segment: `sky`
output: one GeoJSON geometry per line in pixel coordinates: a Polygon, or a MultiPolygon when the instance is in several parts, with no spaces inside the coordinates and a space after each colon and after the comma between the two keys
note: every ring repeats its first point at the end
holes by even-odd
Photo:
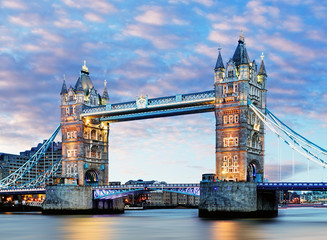
{"type": "MultiPolygon", "coordinates": [[[[142,94],[152,98],[187,93],[213,90],[214,78],[213,70],[220,46],[224,64],[233,56],[241,30],[243,30],[249,58],[259,63],[263,51],[268,80],[267,86],[268,92],[267,105],[270,110],[287,124],[322,147],[326,148],[327,118],[327,88],[325,83],[327,79],[327,2],[315,0],[266,0],[254,1],[234,0],[226,1],[204,0],[125,1],[121,0],[78,0],[42,0],[34,1],[12,0],[0,0],[0,152],[15,153],[28,149],[50,136],[60,121],[60,92],[64,74],[68,86],[75,84],[85,59],[93,84],[101,94],[106,80],[111,103],[131,101],[142,94]]],[[[200,182],[202,173],[215,172],[215,121],[213,112],[194,115],[126,122],[112,124],[110,132],[110,181],[126,181],[130,179],[154,180],[180,183],[200,182]]],[[[292,175],[292,157],[287,148],[281,145],[282,179],[322,180],[321,169],[316,168],[312,162],[309,167],[311,173],[307,173],[308,161],[295,154],[295,175],[292,175]]],[[[265,177],[271,181],[279,179],[279,160],[276,154],[278,141],[274,135],[266,130],[265,177]]]]}

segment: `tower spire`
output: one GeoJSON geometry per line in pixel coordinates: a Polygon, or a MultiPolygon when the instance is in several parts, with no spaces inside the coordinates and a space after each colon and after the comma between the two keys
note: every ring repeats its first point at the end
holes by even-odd
{"type": "Polygon", "coordinates": [[[110,99],[109,96],[108,92],[107,91],[107,82],[105,79],[104,84],[104,89],[102,97],[102,105],[104,105],[108,104],[110,99]]]}
{"type": "Polygon", "coordinates": [[[266,76],[267,78],[267,75],[263,59],[264,59],[264,55],[262,51],[261,60],[261,65],[259,70],[258,75],[266,76]]]}
{"type": "Polygon", "coordinates": [[[219,47],[218,48],[219,53],[218,56],[217,61],[215,66],[215,70],[222,69],[224,69],[224,66],[221,54],[221,49],[223,48],[219,47]]]}
{"type": "Polygon", "coordinates": [[[84,73],[88,75],[89,73],[88,69],[86,65],[86,60],[84,60],[84,65],[82,67],[81,73],[84,73]]]}
{"type": "Polygon", "coordinates": [[[68,93],[65,81],[65,73],[63,76],[63,81],[62,88],[60,93],[61,95],[66,94],[68,93]]]}

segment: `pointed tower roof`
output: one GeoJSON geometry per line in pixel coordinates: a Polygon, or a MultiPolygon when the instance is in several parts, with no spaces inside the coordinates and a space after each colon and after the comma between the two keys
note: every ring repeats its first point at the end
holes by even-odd
{"type": "Polygon", "coordinates": [[[250,60],[247,52],[246,47],[245,41],[243,35],[243,31],[238,41],[238,45],[235,51],[232,59],[235,63],[236,66],[238,66],[242,64],[249,64],[250,62],[250,60]]]}
{"type": "Polygon", "coordinates": [[[68,93],[65,81],[65,74],[64,77],[61,91],[60,93],[61,95],[66,94],[68,93]]]}
{"type": "Polygon", "coordinates": [[[80,76],[77,81],[74,88],[76,92],[77,91],[84,91],[85,95],[87,95],[90,89],[94,88],[94,86],[89,76],[88,68],[86,67],[86,63],[84,60],[84,66],[82,66],[82,68],[80,76]]]}
{"type": "Polygon", "coordinates": [[[215,70],[221,68],[225,69],[224,68],[224,66],[223,61],[221,55],[221,48],[219,47],[218,49],[219,53],[215,67],[215,70]]]}
{"type": "Polygon", "coordinates": [[[258,75],[262,75],[267,76],[267,75],[263,59],[264,59],[264,56],[262,52],[261,59],[262,59],[260,68],[258,74],[258,75]]]}
{"type": "Polygon", "coordinates": [[[104,89],[102,97],[102,99],[108,100],[109,102],[109,93],[108,95],[106,84],[107,86],[107,82],[105,79],[104,84],[104,89]]]}

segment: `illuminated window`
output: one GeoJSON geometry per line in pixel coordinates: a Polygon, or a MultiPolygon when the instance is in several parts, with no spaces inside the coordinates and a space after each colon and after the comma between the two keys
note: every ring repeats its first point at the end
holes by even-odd
{"type": "Polygon", "coordinates": [[[228,118],[225,114],[224,119],[224,124],[228,124],[228,118]]]}
{"type": "Polygon", "coordinates": [[[229,115],[229,123],[232,124],[233,122],[233,115],[229,115]]]}
{"type": "Polygon", "coordinates": [[[226,94],[227,92],[227,85],[224,85],[223,88],[223,94],[226,94]]]}
{"type": "Polygon", "coordinates": [[[67,139],[70,139],[70,132],[67,132],[67,139]]]}
{"type": "Polygon", "coordinates": [[[66,107],[66,113],[68,116],[69,112],[69,107],[66,107]]]}
{"type": "Polygon", "coordinates": [[[235,137],[235,146],[238,146],[238,137],[235,137]]]}
{"type": "Polygon", "coordinates": [[[73,152],[73,156],[76,157],[77,155],[77,149],[74,149],[73,152]]]}
{"type": "Polygon", "coordinates": [[[238,115],[234,115],[234,122],[237,123],[239,122],[239,116],[238,115]]]}
{"type": "Polygon", "coordinates": [[[93,140],[97,140],[96,137],[96,132],[97,131],[93,130],[91,132],[91,139],[93,140]]]}
{"type": "Polygon", "coordinates": [[[224,147],[227,147],[228,145],[228,138],[224,138],[224,147]]]}
{"type": "Polygon", "coordinates": [[[234,144],[233,138],[229,138],[228,143],[229,148],[230,147],[235,145],[234,144]]]}
{"type": "Polygon", "coordinates": [[[226,161],[227,161],[227,156],[224,156],[223,160],[226,161]]]}
{"type": "Polygon", "coordinates": [[[67,157],[71,157],[72,155],[72,151],[71,150],[67,150],[67,157]]]}

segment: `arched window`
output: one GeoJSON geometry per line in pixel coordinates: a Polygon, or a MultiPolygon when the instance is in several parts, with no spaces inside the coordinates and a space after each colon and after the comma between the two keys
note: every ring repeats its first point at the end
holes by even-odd
{"type": "Polygon", "coordinates": [[[235,146],[238,146],[238,137],[235,137],[235,146]]]}
{"type": "Polygon", "coordinates": [[[257,142],[258,136],[256,132],[255,134],[253,134],[251,143],[253,148],[257,148],[257,142]]]}

